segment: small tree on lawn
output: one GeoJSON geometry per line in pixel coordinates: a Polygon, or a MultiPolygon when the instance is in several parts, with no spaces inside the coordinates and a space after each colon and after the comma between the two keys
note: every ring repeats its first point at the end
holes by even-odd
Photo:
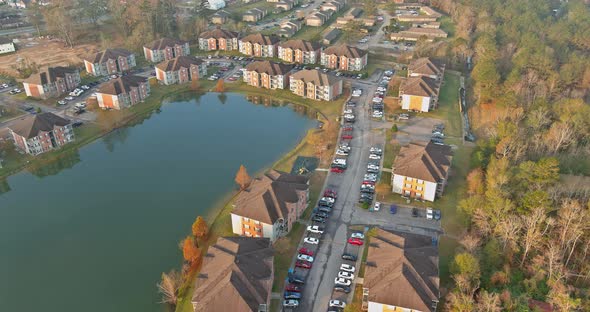
{"type": "Polygon", "coordinates": [[[247,172],[246,168],[242,165],[241,165],[237,173],[235,178],[235,182],[240,186],[240,190],[244,190],[245,189],[250,185],[251,181],[251,179],[247,172]]]}
{"type": "Polygon", "coordinates": [[[168,273],[162,273],[161,279],[162,278],[161,282],[157,283],[158,292],[162,293],[162,299],[161,303],[165,303],[174,306],[176,306],[178,299],[178,292],[182,284],[182,276],[175,270],[173,270],[168,273]]]}
{"type": "Polygon", "coordinates": [[[394,133],[398,131],[398,128],[396,124],[393,124],[392,128],[391,129],[393,133],[394,131],[394,133]]]}
{"type": "Polygon", "coordinates": [[[206,237],[208,233],[208,226],[205,220],[200,216],[198,216],[192,226],[192,231],[193,235],[197,238],[197,247],[198,245],[198,239],[202,239],[206,237]]]}
{"type": "Polygon", "coordinates": [[[219,79],[217,82],[215,90],[217,92],[224,92],[225,90],[224,84],[224,80],[223,79],[219,79]]]}

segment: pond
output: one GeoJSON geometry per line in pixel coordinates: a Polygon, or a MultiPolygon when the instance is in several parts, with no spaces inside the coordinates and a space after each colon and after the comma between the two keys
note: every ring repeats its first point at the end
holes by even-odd
{"type": "Polygon", "coordinates": [[[184,94],[166,101],[160,110],[139,124],[118,130],[77,151],[67,153],[52,164],[9,177],[1,189],[0,202],[0,311],[91,312],[132,312],[163,311],[156,287],[162,272],[181,267],[181,254],[177,243],[190,232],[190,227],[197,215],[209,216],[216,204],[235,188],[234,177],[239,165],[244,164],[251,175],[266,168],[295,146],[316,123],[306,108],[264,102],[256,106],[240,94],[222,94],[209,93],[204,95],[184,94]]]}

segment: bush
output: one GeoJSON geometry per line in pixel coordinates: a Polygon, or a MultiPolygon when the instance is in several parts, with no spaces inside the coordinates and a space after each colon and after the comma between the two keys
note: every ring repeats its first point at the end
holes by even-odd
{"type": "Polygon", "coordinates": [[[363,203],[361,204],[361,208],[366,209],[364,210],[368,210],[370,206],[370,204],[365,202],[366,203],[363,203]]]}
{"type": "Polygon", "coordinates": [[[398,128],[396,124],[393,124],[393,125],[391,129],[394,133],[398,131],[398,128]]]}

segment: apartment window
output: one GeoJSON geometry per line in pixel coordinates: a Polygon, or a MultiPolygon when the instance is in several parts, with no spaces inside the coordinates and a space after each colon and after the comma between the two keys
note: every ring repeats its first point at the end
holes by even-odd
{"type": "Polygon", "coordinates": [[[248,231],[245,231],[244,234],[249,237],[253,235],[248,231]]]}
{"type": "Polygon", "coordinates": [[[243,221],[248,222],[250,221],[250,219],[245,217],[244,216],[243,221]]]}
{"type": "Polygon", "coordinates": [[[260,221],[256,221],[254,222],[256,225],[260,225],[262,223],[260,221]]]}
{"type": "Polygon", "coordinates": [[[421,180],[417,180],[417,183],[422,183],[425,181],[421,180]]]}
{"type": "Polygon", "coordinates": [[[413,186],[410,184],[405,184],[406,189],[407,188],[411,188],[413,186]]]}
{"type": "Polygon", "coordinates": [[[244,224],[244,228],[249,229],[250,229],[250,226],[246,224],[245,226],[244,224]]]}
{"type": "Polygon", "coordinates": [[[415,188],[417,189],[415,190],[422,191],[423,188],[420,186],[419,186],[415,188]]]}
{"type": "Polygon", "coordinates": [[[256,232],[260,232],[263,230],[260,228],[256,228],[256,232]]]}

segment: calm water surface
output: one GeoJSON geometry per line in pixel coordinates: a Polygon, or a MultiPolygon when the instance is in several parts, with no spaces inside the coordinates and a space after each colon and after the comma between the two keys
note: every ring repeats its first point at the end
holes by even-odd
{"type": "Polygon", "coordinates": [[[163,311],[156,288],[161,272],[180,267],[181,255],[176,243],[190,232],[190,226],[196,215],[208,215],[215,203],[234,188],[233,176],[242,162],[251,173],[265,168],[295,146],[309,128],[315,125],[314,121],[292,107],[269,107],[254,105],[238,94],[206,94],[198,98],[193,95],[178,97],[163,105],[161,112],[132,127],[119,130],[43,168],[10,177],[0,196],[0,311],[87,312],[136,312],[163,311]]]}

